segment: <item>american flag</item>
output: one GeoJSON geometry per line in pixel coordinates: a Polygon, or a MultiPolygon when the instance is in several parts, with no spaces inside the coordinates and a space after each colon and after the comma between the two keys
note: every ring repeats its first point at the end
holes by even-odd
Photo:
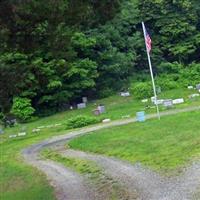
{"type": "Polygon", "coordinates": [[[152,46],[152,41],[149,34],[148,33],[144,25],[145,40],[147,48],[148,53],[150,53],[152,46]]]}

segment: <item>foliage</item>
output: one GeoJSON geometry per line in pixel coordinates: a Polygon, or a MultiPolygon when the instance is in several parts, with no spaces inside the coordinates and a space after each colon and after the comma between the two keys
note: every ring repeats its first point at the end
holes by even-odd
{"type": "Polygon", "coordinates": [[[35,111],[35,110],[31,105],[31,100],[27,98],[25,98],[15,97],[14,100],[13,105],[11,111],[11,113],[15,115],[19,120],[24,122],[30,120],[33,115],[35,111]]]}
{"type": "Polygon", "coordinates": [[[131,87],[131,92],[135,98],[140,99],[144,98],[148,98],[152,96],[153,96],[153,91],[152,86],[150,82],[139,82],[137,83],[133,83],[131,87]]]}
{"type": "Polygon", "coordinates": [[[65,108],[69,104],[77,102],[82,96],[95,97],[105,97],[112,93],[128,87],[128,79],[132,77],[138,81],[148,81],[141,75],[149,73],[141,25],[143,19],[153,41],[151,57],[155,76],[163,77],[167,74],[175,74],[179,79],[166,81],[170,84],[164,88],[171,88],[175,85],[185,86],[189,84],[195,84],[199,82],[198,70],[200,49],[200,25],[200,3],[196,0],[173,1],[155,0],[146,0],[142,1],[134,0],[87,0],[83,1],[75,0],[45,0],[41,1],[33,0],[23,0],[19,1],[0,1],[0,8],[0,88],[0,111],[7,114],[11,109],[15,96],[31,99],[32,105],[37,114],[57,112],[65,108]]]}
{"type": "Polygon", "coordinates": [[[78,128],[93,124],[100,122],[100,120],[94,117],[92,117],[81,115],[79,115],[77,116],[67,120],[67,124],[66,122],[67,128],[78,128]]]}

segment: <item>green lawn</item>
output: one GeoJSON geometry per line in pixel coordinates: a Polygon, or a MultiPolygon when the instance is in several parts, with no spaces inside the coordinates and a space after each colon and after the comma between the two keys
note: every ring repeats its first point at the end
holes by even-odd
{"type": "MultiPolygon", "coordinates": [[[[26,199],[33,200],[54,199],[53,192],[52,188],[48,184],[44,176],[41,175],[36,169],[25,164],[21,156],[20,151],[24,148],[32,144],[40,141],[52,136],[63,134],[68,132],[65,125],[57,126],[59,127],[47,128],[43,129],[38,133],[32,133],[32,129],[37,127],[42,126],[50,125],[58,123],[65,123],[68,118],[81,114],[92,116],[92,111],[97,105],[101,103],[105,104],[107,112],[100,117],[115,119],[121,119],[125,115],[129,115],[133,117],[137,111],[144,110],[145,105],[131,97],[126,98],[118,96],[113,96],[105,99],[99,100],[94,102],[90,102],[87,108],[82,110],[78,110],[68,111],[56,114],[52,116],[39,119],[33,122],[25,124],[19,124],[15,127],[6,129],[4,134],[0,136],[0,200],[22,200],[26,199]],[[28,134],[24,137],[11,139],[8,135],[18,133],[22,128],[23,126],[28,134]]],[[[173,90],[163,93],[164,97],[170,98],[186,97],[190,94],[195,92],[193,91],[180,89],[178,90],[173,90]]],[[[195,100],[187,100],[185,104],[177,106],[177,108],[191,106],[200,104],[200,97],[195,100]]],[[[155,112],[155,109],[151,109],[146,112],[149,113],[155,112]]],[[[109,148],[113,148],[112,144],[109,148]]],[[[109,145],[108,143],[106,149],[107,149],[109,145]]],[[[89,147],[89,144],[86,145],[89,147]]],[[[112,128],[111,133],[112,135],[112,128]]]]}
{"type": "Polygon", "coordinates": [[[144,123],[135,123],[123,126],[100,130],[98,132],[80,137],[73,140],[69,143],[70,147],[73,148],[105,155],[112,156],[129,161],[133,163],[140,162],[145,165],[158,170],[169,170],[174,169],[194,159],[199,158],[200,154],[200,111],[179,114],[178,115],[163,117],[160,121],[155,119],[147,121],[144,123]]]}
{"type": "MultiPolygon", "coordinates": [[[[64,124],[69,118],[79,115],[93,116],[92,110],[96,108],[98,104],[104,104],[106,108],[106,113],[102,114],[103,115],[96,117],[103,118],[110,118],[111,120],[120,119],[124,116],[130,115],[130,117],[134,117],[137,111],[146,110],[146,113],[151,113],[155,112],[155,108],[145,110],[145,108],[146,104],[140,102],[142,101],[134,99],[134,97],[122,97],[117,95],[107,98],[95,101],[89,102],[87,108],[80,110],[75,109],[71,111],[69,110],[47,117],[41,118],[33,122],[24,124],[20,124],[13,128],[9,128],[5,130],[6,134],[4,136],[0,136],[0,141],[6,137],[7,138],[7,134],[15,134],[17,132],[21,131],[21,129],[26,129],[27,133],[31,133],[32,129],[42,126],[53,125],[59,123],[63,124],[62,125],[58,127],[45,128],[45,130],[42,130],[41,134],[45,134],[48,132],[55,133],[65,129],[66,127],[64,124]]],[[[198,105],[200,104],[200,96],[192,100],[188,99],[189,95],[197,92],[194,90],[190,90],[186,89],[177,89],[163,92],[159,96],[159,98],[172,98],[172,99],[184,97],[185,101],[186,100],[184,104],[176,105],[174,109],[179,108],[198,105]]],[[[161,105],[160,110],[165,110],[161,105]]],[[[152,105],[151,104],[149,99],[148,105],[152,105]]]]}

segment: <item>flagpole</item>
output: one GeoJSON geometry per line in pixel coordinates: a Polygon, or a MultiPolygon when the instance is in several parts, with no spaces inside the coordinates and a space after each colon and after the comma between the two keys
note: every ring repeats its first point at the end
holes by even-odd
{"type": "Polygon", "coordinates": [[[153,89],[155,100],[157,112],[158,119],[160,120],[160,114],[159,107],[157,101],[157,96],[155,84],[154,77],[152,69],[151,59],[150,56],[147,46],[145,33],[145,29],[144,22],[142,22],[143,33],[144,35],[146,49],[148,60],[150,71],[152,82],[153,89]]]}

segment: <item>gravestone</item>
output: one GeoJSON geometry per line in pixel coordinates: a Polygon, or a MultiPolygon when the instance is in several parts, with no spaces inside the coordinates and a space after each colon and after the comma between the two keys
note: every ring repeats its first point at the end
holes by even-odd
{"type": "Polygon", "coordinates": [[[122,92],[121,91],[120,96],[125,97],[129,97],[130,95],[130,93],[128,92],[122,92]]]}
{"type": "Polygon", "coordinates": [[[0,127],[0,134],[4,134],[3,128],[2,130],[0,127]]]}
{"type": "Polygon", "coordinates": [[[18,135],[19,137],[24,136],[26,136],[26,132],[22,132],[18,133],[18,135]]]}
{"type": "Polygon", "coordinates": [[[163,106],[167,108],[169,108],[173,107],[173,103],[172,99],[167,99],[163,101],[163,106]]]}
{"type": "Polygon", "coordinates": [[[148,101],[148,99],[144,99],[140,101],[143,103],[147,103],[148,101]]]}
{"type": "Polygon", "coordinates": [[[188,86],[188,89],[194,89],[194,87],[192,86],[188,86]]]}
{"type": "Polygon", "coordinates": [[[104,105],[100,105],[99,104],[98,109],[100,113],[101,114],[105,112],[106,110],[105,111],[105,106],[104,105]]]}
{"type": "Polygon", "coordinates": [[[173,104],[179,104],[184,103],[184,99],[182,98],[178,98],[180,99],[175,99],[173,100],[173,104]]]}
{"type": "Polygon", "coordinates": [[[16,138],[18,136],[16,135],[9,135],[9,138],[16,138]]]}
{"type": "Polygon", "coordinates": [[[87,97],[82,97],[82,101],[83,103],[87,103],[88,101],[87,97]]]}
{"type": "Polygon", "coordinates": [[[77,108],[80,109],[86,108],[86,103],[79,103],[78,105],[77,103],[77,108]]]}
{"type": "Polygon", "coordinates": [[[154,102],[155,105],[159,105],[163,104],[163,101],[165,100],[161,99],[159,101],[159,99],[155,101],[154,102]]]}
{"type": "Polygon", "coordinates": [[[198,97],[200,96],[200,94],[196,93],[195,94],[191,94],[189,97],[189,98],[193,98],[198,97]]]}
{"type": "Polygon", "coordinates": [[[111,121],[110,119],[106,119],[102,120],[102,123],[107,123],[111,121]]]}
{"type": "Polygon", "coordinates": [[[196,87],[197,90],[200,90],[200,84],[197,84],[196,87]]]}
{"type": "Polygon", "coordinates": [[[157,98],[153,96],[152,98],[151,96],[151,102],[154,103],[155,103],[156,99],[157,98]]]}

